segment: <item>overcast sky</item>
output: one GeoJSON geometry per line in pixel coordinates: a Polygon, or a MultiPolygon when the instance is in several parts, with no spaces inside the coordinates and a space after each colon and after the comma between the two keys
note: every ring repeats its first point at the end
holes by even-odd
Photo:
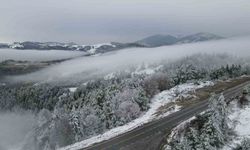
{"type": "Polygon", "coordinates": [[[73,42],[85,44],[94,43],[99,43],[111,41],[126,42],[133,41],[149,35],[158,34],[164,34],[183,35],[198,32],[209,32],[225,36],[238,36],[250,34],[250,0],[0,0],[0,41],[5,42],[33,40],[31,41],[50,41],[73,42]]]}

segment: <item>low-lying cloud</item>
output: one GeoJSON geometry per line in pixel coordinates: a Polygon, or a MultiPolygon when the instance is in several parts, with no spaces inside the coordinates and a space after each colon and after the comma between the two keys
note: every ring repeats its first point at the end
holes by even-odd
{"type": "Polygon", "coordinates": [[[19,76],[11,77],[11,80],[24,81],[41,81],[74,80],[78,78],[82,79],[92,77],[96,75],[102,74],[106,74],[118,70],[123,70],[131,66],[142,63],[155,63],[163,61],[161,60],[173,61],[180,58],[198,53],[216,54],[217,53],[227,53],[234,56],[245,57],[250,57],[250,37],[242,37],[240,38],[234,38],[216,41],[203,42],[197,43],[177,45],[160,47],[156,48],[135,48],[123,50],[115,52],[107,53],[103,55],[99,56],[83,57],[67,61],[33,73],[25,75],[19,76]]]}
{"type": "Polygon", "coordinates": [[[24,50],[6,49],[0,49],[0,62],[11,59],[11,60],[24,61],[46,61],[64,59],[71,58],[85,54],[83,52],[75,51],[69,51],[51,50],[24,50]]]}
{"type": "Polygon", "coordinates": [[[4,112],[6,113],[0,113],[0,150],[16,150],[20,149],[27,135],[32,129],[35,122],[34,116],[28,113],[22,113],[8,112],[10,113],[4,112]]]}

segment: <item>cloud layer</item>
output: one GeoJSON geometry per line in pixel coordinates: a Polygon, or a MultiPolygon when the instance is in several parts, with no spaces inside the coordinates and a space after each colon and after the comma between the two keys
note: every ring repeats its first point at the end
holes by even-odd
{"type": "Polygon", "coordinates": [[[25,61],[25,60],[30,61],[44,61],[57,60],[70,58],[79,56],[84,55],[84,52],[70,51],[52,50],[47,51],[39,50],[24,50],[6,49],[0,49],[0,62],[12,59],[12,60],[25,61]]]}
{"type": "Polygon", "coordinates": [[[101,75],[105,74],[119,70],[123,70],[129,67],[143,63],[157,63],[163,60],[168,61],[173,61],[180,58],[198,53],[216,54],[217,53],[227,53],[234,56],[245,57],[250,57],[250,42],[250,37],[245,37],[243,38],[235,38],[223,40],[206,42],[179,45],[158,47],[159,48],[135,48],[123,50],[115,52],[107,53],[104,55],[99,56],[83,57],[63,62],[57,65],[52,66],[37,72],[21,76],[11,77],[11,80],[40,81],[54,81],[61,80],[63,81],[68,80],[85,79],[93,77],[96,75],[101,75]]]}
{"type": "Polygon", "coordinates": [[[9,113],[2,113],[1,111],[0,116],[0,141],[0,150],[16,150],[20,149],[23,141],[26,137],[28,132],[29,133],[33,128],[33,126],[35,122],[35,119],[33,115],[28,113],[13,113],[15,112],[9,113]]]}

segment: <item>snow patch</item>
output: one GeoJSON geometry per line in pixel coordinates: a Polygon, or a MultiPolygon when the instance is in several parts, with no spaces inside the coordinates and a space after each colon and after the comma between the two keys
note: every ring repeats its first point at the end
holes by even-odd
{"type": "Polygon", "coordinates": [[[229,117],[235,124],[235,129],[234,129],[238,136],[243,137],[250,137],[250,126],[249,128],[250,122],[250,106],[244,107],[246,108],[241,109],[236,106],[235,105],[234,111],[229,117]]]}
{"type": "Polygon", "coordinates": [[[102,46],[110,46],[115,47],[117,46],[110,44],[112,43],[104,43],[100,44],[90,45],[91,48],[88,52],[91,54],[95,54],[97,49],[101,47],[102,46]]]}
{"type": "Polygon", "coordinates": [[[234,130],[236,134],[232,142],[231,140],[229,144],[228,142],[221,150],[232,150],[238,145],[239,145],[244,138],[250,138],[250,106],[248,106],[244,108],[240,108],[238,107],[236,102],[234,102],[231,107],[231,112],[232,112],[229,116],[229,117],[231,121],[230,125],[234,130]]]}
{"type": "Polygon", "coordinates": [[[72,87],[68,89],[70,90],[69,91],[73,93],[74,92],[77,90],[77,87],[72,87]]]}
{"type": "Polygon", "coordinates": [[[105,76],[104,77],[105,80],[109,80],[115,78],[115,76],[116,78],[115,73],[112,73],[108,74],[105,76]]]}
{"type": "Polygon", "coordinates": [[[239,120],[238,118],[238,123],[235,129],[235,130],[238,134],[240,136],[250,136],[250,126],[249,128],[250,122],[250,108],[249,107],[242,110],[240,110],[240,112],[238,114],[239,120]]]}
{"type": "MultiPolygon", "coordinates": [[[[183,131],[191,121],[196,119],[196,117],[194,116],[192,117],[187,120],[186,120],[181,123],[171,131],[171,133],[168,139],[166,140],[169,141],[172,139],[174,139],[174,138],[178,133],[179,131],[183,131]]],[[[166,150],[171,150],[171,147],[169,145],[165,145],[164,148],[166,150]]]]}
{"type": "Polygon", "coordinates": [[[115,47],[116,47],[116,46],[110,43],[101,43],[103,44],[98,44],[92,45],[96,48],[98,48],[104,45],[115,47]]]}
{"type": "Polygon", "coordinates": [[[159,65],[158,67],[150,68],[149,65],[144,65],[146,66],[140,66],[131,74],[134,75],[150,75],[155,73],[161,69],[162,67],[163,69],[163,65],[159,65]]]}
{"type": "Polygon", "coordinates": [[[14,48],[12,49],[19,48],[23,48],[23,44],[22,46],[20,43],[15,43],[11,45],[10,48],[14,48]]]}

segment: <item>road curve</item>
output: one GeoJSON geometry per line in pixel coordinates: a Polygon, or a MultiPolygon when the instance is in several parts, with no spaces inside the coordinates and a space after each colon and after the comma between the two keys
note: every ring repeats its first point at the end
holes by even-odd
{"type": "MultiPolygon", "coordinates": [[[[147,144],[147,141],[152,141],[155,137],[164,136],[165,133],[175,127],[182,122],[202,112],[208,108],[208,100],[205,100],[198,103],[183,109],[158,120],[156,120],[141,126],[135,129],[115,137],[109,140],[98,143],[86,148],[82,149],[83,150],[138,150],[145,150],[149,149],[152,150],[157,149],[158,145],[154,146],[147,144]],[[140,145],[141,146],[136,146],[137,141],[142,141],[140,145]],[[143,140],[145,139],[150,139],[148,140],[143,140]],[[148,147],[152,146],[151,148],[148,147]],[[145,142],[144,144],[142,143],[145,142]]],[[[243,87],[250,83],[250,81],[244,83],[229,89],[223,92],[226,99],[230,99],[231,97],[239,95],[241,92],[243,87]]],[[[160,142],[159,139],[158,142],[160,142]]]]}

